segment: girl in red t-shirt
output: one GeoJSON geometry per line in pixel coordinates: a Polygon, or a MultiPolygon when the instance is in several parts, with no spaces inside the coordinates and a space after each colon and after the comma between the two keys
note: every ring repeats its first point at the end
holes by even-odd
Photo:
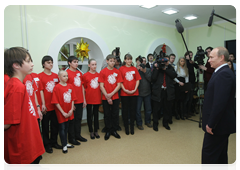
{"type": "MultiPolygon", "coordinates": [[[[68,147],[67,142],[67,137],[69,124],[69,120],[73,120],[74,116],[73,112],[74,106],[74,100],[76,100],[77,99],[75,95],[74,89],[72,85],[66,83],[68,79],[68,74],[66,71],[60,70],[58,74],[60,81],[60,83],[55,86],[53,90],[53,93],[51,103],[54,104],[55,104],[55,109],[59,125],[59,133],[61,141],[63,148],[63,153],[67,153],[68,152],[67,147],[68,147]]],[[[74,146],[69,146],[72,147],[74,146]]]]}
{"type": "Polygon", "coordinates": [[[123,81],[121,84],[121,89],[122,87],[121,93],[122,111],[123,121],[124,119],[125,132],[128,136],[129,135],[129,131],[128,114],[128,113],[132,114],[130,116],[130,129],[132,136],[134,133],[134,121],[136,116],[137,96],[139,95],[138,88],[139,84],[139,80],[141,80],[141,77],[137,69],[132,64],[132,57],[130,54],[126,54],[124,58],[124,62],[122,68],[121,66],[119,70],[121,73],[123,81]]]}
{"type": "Polygon", "coordinates": [[[92,59],[91,58],[88,62],[89,71],[83,75],[83,82],[85,90],[85,95],[87,106],[87,121],[91,139],[100,138],[97,131],[98,131],[99,124],[98,117],[98,112],[99,106],[101,103],[101,95],[100,86],[98,81],[100,73],[96,72],[97,63],[96,60],[92,59]],[[93,120],[91,119],[94,119],[94,132],[93,134],[92,122],[93,120]]]}

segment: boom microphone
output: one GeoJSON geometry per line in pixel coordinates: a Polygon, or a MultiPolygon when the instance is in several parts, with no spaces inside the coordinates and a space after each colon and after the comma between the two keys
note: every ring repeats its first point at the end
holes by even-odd
{"type": "Polygon", "coordinates": [[[175,21],[177,30],[180,34],[184,32],[184,29],[180,21],[178,20],[180,19],[176,19],[175,21]]]}
{"type": "Polygon", "coordinates": [[[211,27],[213,20],[213,18],[215,10],[213,8],[213,10],[209,19],[208,26],[211,27]]]}

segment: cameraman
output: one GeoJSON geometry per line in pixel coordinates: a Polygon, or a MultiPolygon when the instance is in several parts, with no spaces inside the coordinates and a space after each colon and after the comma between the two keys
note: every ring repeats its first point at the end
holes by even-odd
{"type": "Polygon", "coordinates": [[[168,124],[171,120],[171,116],[172,102],[175,97],[175,92],[174,81],[173,79],[177,77],[177,74],[174,69],[170,64],[169,66],[169,58],[165,57],[168,61],[160,64],[159,59],[154,65],[151,80],[153,84],[152,87],[152,91],[153,111],[153,129],[154,131],[158,131],[158,120],[161,106],[162,107],[164,107],[163,120],[163,125],[167,130],[171,130],[168,124]]]}
{"type": "MultiPolygon", "coordinates": [[[[151,114],[152,110],[151,105],[151,69],[143,66],[140,64],[145,64],[144,63],[144,61],[141,62],[141,58],[140,55],[137,59],[136,57],[136,67],[138,70],[141,77],[141,78],[138,89],[139,93],[139,95],[137,98],[137,106],[136,123],[139,130],[143,130],[144,129],[142,125],[141,110],[143,100],[144,102],[144,106],[145,120],[145,124],[149,127],[151,128],[152,127],[151,122],[151,114]]],[[[143,56],[142,59],[143,60],[143,56]]]]}
{"type": "Polygon", "coordinates": [[[212,47],[208,47],[204,50],[208,53],[206,54],[208,58],[208,59],[205,65],[206,66],[200,65],[199,64],[199,68],[203,70],[204,70],[203,79],[204,77],[204,93],[207,89],[207,86],[210,79],[212,75],[215,70],[214,68],[211,68],[211,66],[209,62],[208,63],[209,59],[209,55],[213,48],[212,47]]]}

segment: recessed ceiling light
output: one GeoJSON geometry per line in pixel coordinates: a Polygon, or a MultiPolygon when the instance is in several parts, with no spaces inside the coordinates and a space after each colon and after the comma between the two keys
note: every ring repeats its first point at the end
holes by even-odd
{"type": "Polygon", "coordinates": [[[171,8],[169,8],[162,11],[162,12],[169,15],[174,14],[178,12],[178,10],[171,8]]]}
{"type": "Polygon", "coordinates": [[[188,20],[192,20],[197,19],[197,16],[195,15],[190,15],[183,17],[188,20]]]}
{"type": "Polygon", "coordinates": [[[158,5],[138,5],[141,7],[149,9],[154,7],[158,5]]]}

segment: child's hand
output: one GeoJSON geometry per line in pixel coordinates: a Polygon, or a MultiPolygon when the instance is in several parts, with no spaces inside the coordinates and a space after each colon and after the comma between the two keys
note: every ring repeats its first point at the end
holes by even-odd
{"type": "Polygon", "coordinates": [[[68,118],[68,114],[64,112],[62,113],[65,118],[68,118]]]}
{"type": "Polygon", "coordinates": [[[42,113],[45,114],[46,114],[47,109],[45,105],[43,103],[42,108],[42,113]]]}
{"type": "Polygon", "coordinates": [[[112,95],[109,93],[110,94],[106,94],[105,96],[107,100],[111,99],[112,95]]]}
{"type": "Polygon", "coordinates": [[[72,108],[68,113],[68,117],[71,117],[73,113],[73,112],[72,108]]]}
{"type": "Polygon", "coordinates": [[[109,99],[108,102],[111,106],[113,103],[111,99],[109,99]]]}
{"type": "Polygon", "coordinates": [[[39,107],[37,107],[37,110],[40,120],[42,120],[43,116],[41,111],[39,107]]]}
{"type": "Polygon", "coordinates": [[[83,107],[84,109],[87,105],[86,101],[84,101],[83,103],[83,107]]]}
{"type": "Polygon", "coordinates": [[[73,107],[74,112],[76,109],[75,104],[73,107]]]}

